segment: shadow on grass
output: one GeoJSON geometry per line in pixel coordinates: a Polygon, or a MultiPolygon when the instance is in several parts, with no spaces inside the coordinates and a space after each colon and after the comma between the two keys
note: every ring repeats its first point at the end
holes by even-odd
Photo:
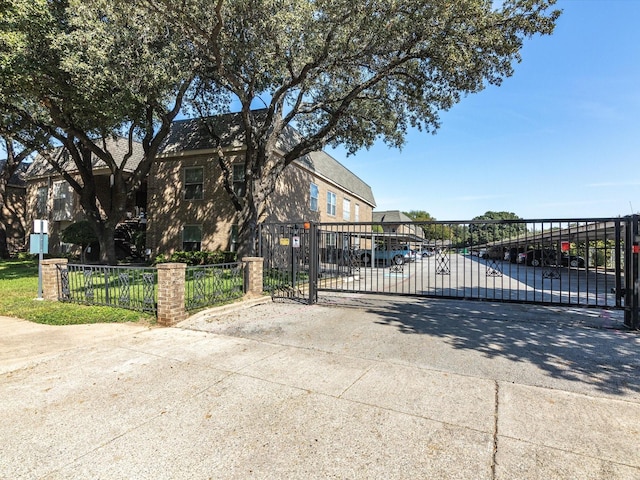
{"type": "Polygon", "coordinates": [[[9,260],[0,260],[0,282],[7,280],[16,280],[37,277],[38,275],[38,259],[32,259],[23,260],[15,259],[11,259],[9,260]]]}

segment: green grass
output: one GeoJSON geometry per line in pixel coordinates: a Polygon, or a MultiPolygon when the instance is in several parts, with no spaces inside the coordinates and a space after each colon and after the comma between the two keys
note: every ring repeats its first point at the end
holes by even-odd
{"type": "Polygon", "coordinates": [[[150,315],[134,311],[109,307],[83,305],[40,300],[36,300],[38,293],[38,268],[37,261],[31,260],[0,260],[0,315],[16,317],[43,324],[58,325],[105,323],[145,322],[154,323],[156,319],[150,315]]]}

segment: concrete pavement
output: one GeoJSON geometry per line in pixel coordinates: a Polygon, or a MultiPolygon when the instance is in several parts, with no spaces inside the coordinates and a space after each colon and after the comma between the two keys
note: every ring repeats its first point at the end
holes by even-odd
{"type": "Polygon", "coordinates": [[[616,312],[576,311],[521,305],[356,296],[335,300],[335,306],[273,303],[201,313],[172,328],[149,328],[133,325],[96,325],[51,327],[0,317],[0,479],[244,479],[317,478],[388,479],[640,479],[640,335],[625,331],[616,312]]]}

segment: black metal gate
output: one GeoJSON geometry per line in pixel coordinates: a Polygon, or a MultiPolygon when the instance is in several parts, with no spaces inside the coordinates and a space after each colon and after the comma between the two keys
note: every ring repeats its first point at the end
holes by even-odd
{"type": "Polygon", "coordinates": [[[310,251],[311,245],[310,224],[298,223],[288,224],[261,224],[259,231],[259,254],[264,260],[264,289],[270,293],[273,298],[285,298],[306,301],[310,301],[311,297],[309,296],[310,274],[314,273],[310,264],[310,251]]]}
{"type": "Polygon", "coordinates": [[[294,223],[261,226],[260,253],[265,258],[265,285],[274,297],[285,297],[314,302],[321,300],[323,292],[384,294],[556,305],[624,310],[627,327],[640,328],[638,291],[639,251],[638,215],[621,218],[522,220],[482,220],[461,222],[353,223],[294,223]]]}

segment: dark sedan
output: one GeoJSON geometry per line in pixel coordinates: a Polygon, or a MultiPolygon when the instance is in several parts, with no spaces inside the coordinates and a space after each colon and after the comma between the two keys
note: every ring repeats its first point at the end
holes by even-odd
{"type": "MultiPolygon", "coordinates": [[[[557,254],[555,250],[550,250],[536,249],[528,251],[523,255],[519,256],[519,260],[522,262],[526,262],[526,264],[534,267],[543,266],[557,265],[557,254]]],[[[585,259],[582,257],[565,253],[560,254],[560,265],[568,267],[580,268],[584,268],[586,265],[585,259]]]]}

